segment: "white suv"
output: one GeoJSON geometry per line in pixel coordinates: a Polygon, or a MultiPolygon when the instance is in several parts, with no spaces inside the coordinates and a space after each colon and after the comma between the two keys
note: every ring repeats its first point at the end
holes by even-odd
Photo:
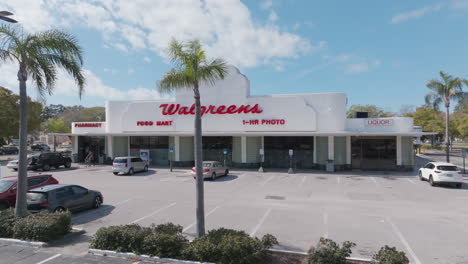
{"type": "Polygon", "coordinates": [[[454,164],[442,162],[428,162],[424,167],[419,169],[419,176],[420,180],[428,180],[431,186],[441,183],[445,183],[454,184],[457,188],[461,188],[463,184],[463,175],[461,171],[454,164]]]}
{"type": "Polygon", "coordinates": [[[120,173],[131,175],[135,172],[142,171],[148,171],[148,165],[147,161],[142,160],[140,157],[132,156],[128,157],[116,157],[113,162],[113,164],[112,171],[114,175],[118,175],[120,173]]]}

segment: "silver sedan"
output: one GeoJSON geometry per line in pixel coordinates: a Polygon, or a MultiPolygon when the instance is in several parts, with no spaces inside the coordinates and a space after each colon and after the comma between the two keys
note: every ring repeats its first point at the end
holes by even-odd
{"type": "MultiPolygon", "coordinates": [[[[213,180],[217,177],[222,176],[227,176],[229,172],[229,170],[226,166],[225,168],[222,163],[217,161],[204,161],[203,164],[203,179],[210,178],[213,180]]],[[[191,172],[194,178],[196,178],[196,171],[195,167],[193,167],[191,172]]]]}

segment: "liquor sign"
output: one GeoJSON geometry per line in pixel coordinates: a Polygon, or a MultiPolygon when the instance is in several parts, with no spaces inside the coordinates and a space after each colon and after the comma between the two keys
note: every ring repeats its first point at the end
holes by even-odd
{"type": "Polygon", "coordinates": [[[380,126],[393,126],[394,120],[392,119],[365,119],[366,125],[369,126],[379,127],[380,126]]]}

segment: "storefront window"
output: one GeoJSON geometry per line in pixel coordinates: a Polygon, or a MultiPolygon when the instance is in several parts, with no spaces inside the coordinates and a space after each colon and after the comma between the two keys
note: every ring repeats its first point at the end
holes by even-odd
{"type": "Polygon", "coordinates": [[[289,149],[293,149],[293,167],[298,168],[313,168],[313,137],[264,137],[265,159],[264,167],[283,168],[289,168],[290,164],[289,155],[289,149]]]}
{"type": "Polygon", "coordinates": [[[169,164],[168,152],[169,150],[169,136],[136,136],[134,137],[130,137],[130,152],[132,156],[139,156],[140,149],[147,149],[150,151],[149,155],[150,165],[162,165],[164,166],[169,164]]]}
{"type": "Polygon", "coordinates": [[[396,137],[352,137],[352,167],[358,169],[375,169],[379,168],[384,169],[391,169],[395,168],[396,164],[396,137]]]}
{"type": "Polygon", "coordinates": [[[226,165],[229,166],[231,165],[232,157],[232,143],[233,141],[232,137],[208,137],[202,137],[203,153],[203,159],[206,161],[218,161],[223,162],[226,157],[226,165]],[[224,149],[228,150],[225,158],[225,154],[224,155],[223,151],[224,149]]]}

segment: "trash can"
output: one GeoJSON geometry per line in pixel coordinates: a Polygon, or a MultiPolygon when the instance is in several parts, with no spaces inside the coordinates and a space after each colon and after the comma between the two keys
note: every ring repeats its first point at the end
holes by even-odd
{"type": "Polygon", "coordinates": [[[333,172],[335,171],[334,166],[334,160],[327,160],[326,169],[327,172],[333,172]]]}

